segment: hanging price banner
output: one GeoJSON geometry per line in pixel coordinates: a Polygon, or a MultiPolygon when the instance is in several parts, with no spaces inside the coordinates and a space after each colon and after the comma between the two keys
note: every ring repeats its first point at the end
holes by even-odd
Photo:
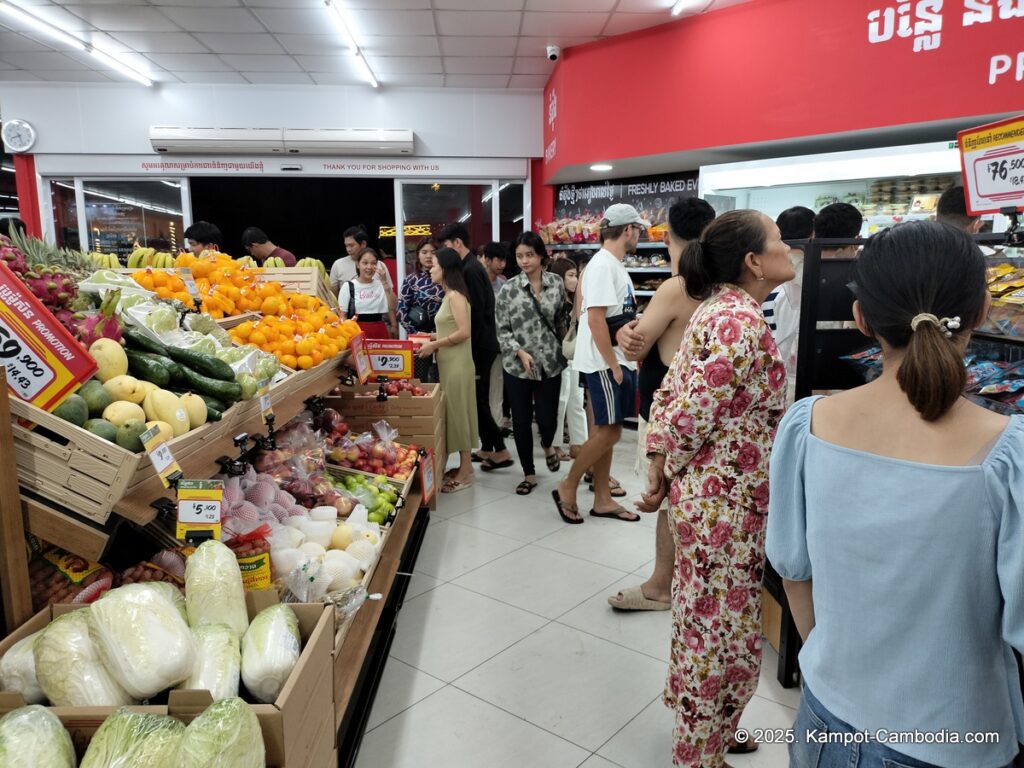
{"type": "Polygon", "coordinates": [[[141,434],[141,439],[151,462],[166,489],[171,487],[171,481],[180,478],[182,473],[180,468],[167,444],[161,436],[159,427],[155,426],[141,434]]]}
{"type": "Polygon", "coordinates": [[[434,497],[435,489],[434,452],[428,449],[422,452],[419,463],[420,474],[422,487],[422,496],[423,504],[429,504],[434,497]]]}
{"type": "Polygon", "coordinates": [[[179,268],[177,271],[183,282],[187,291],[193,299],[197,299],[199,296],[198,288],[193,278],[193,274],[189,268],[179,268]]]}
{"type": "Polygon", "coordinates": [[[970,215],[1000,212],[1004,208],[1024,209],[1024,115],[959,132],[958,136],[967,206],[970,215]]]}
{"type": "Polygon", "coordinates": [[[177,487],[178,501],[178,516],[176,530],[176,539],[185,540],[191,533],[208,530],[214,539],[219,539],[221,534],[221,518],[223,494],[223,482],[214,480],[180,480],[177,487]]]}

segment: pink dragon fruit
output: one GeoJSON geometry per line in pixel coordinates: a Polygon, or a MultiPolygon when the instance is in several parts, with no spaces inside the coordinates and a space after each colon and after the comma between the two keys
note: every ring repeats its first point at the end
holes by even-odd
{"type": "Polygon", "coordinates": [[[101,338],[107,338],[122,343],[122,327],[116,313],[121,293],[119,289],[107,293],[98,311],[77,321],[74,330],[80,342],[87,348],[94,342],[101,338]]]}
{"type": "Polygon", "coordinates": [[[77,295],[77,286],[74,280],[61,270],[53,267],[44,266],[32,271],[25,272],[20,276],[32,293],[51,311],[55,311],[66,308],[77,295]]]}
{"type": "Polygon", "coordinates": [[[28,268],[25,256],[6,236],[0,235],[0,259],[4,262],[6,266],[19,275],[23,274],[28,268]]]}

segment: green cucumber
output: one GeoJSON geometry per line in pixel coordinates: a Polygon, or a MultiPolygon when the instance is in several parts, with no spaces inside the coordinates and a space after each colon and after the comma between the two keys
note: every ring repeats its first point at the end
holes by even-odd
{"type": "Polygon", "coordinates": [[[231,403],[238,402],[242,397],[242,387],[235,382],[229,382],[213,378],[200,374],[182,364],[181,368],[185,384],[200,395],[209,395],[225,403],[231,403]]]}
{"type": "Polygon", "coordinates": [[[208,395],[200,393],[197,393],[205,402],[208,408],[222,413],[231,407],[218,399],[208,395]]]}
{"type": "Polygon", "coordinates": [[[222,420],[222,413],[219,411],[211,407],[207,403],[207,422],[214,422],[222,420]]]}
{"type": "Polygon", "coordinates": [[[167,348],[160,343],[151,339],[140,331],[125,324],[122,329],[122,334],[129,345],[141,351],[158,354],[162,356],[167,356],[167,348]]]}
{"type": "Polygon", "coordinates": [[[167,356],[184,368],[188,368],[197,373],[227,382],[234,382],[236,375],[230,365],[215,357],[175,347],[167,347],[167,356]]]}
{"type": "Polygon", "coordinates": [[[171,359],[167,357],[153,353],[143,352],[145,353],[137,353],[145,356],[154,362],[160,365],[166,369],[170,378],[170,383],[181,383],[183,380],[183,375],[181,371],[181,367],[171,359]]]}
{"type": "Polygon", "coordinates": [[[125,351],[128,361],[128,370],[134,377],[151,383],[162,389],[167,387],[170,382],[170,375],[166,368],[148,356],[135,350],[129,349],[125,351]]]}

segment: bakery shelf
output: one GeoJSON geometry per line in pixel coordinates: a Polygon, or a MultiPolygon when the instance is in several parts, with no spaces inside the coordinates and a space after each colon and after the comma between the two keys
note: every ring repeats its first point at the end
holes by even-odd
{"type": "MultiPolygon", "coordinates": [[[[571,244],[547,244],[546,249],[550,251],[555,250],[561,251],[590,250],[597,250],[601,248],[600,243],[575,243],[571,244]]],[[[667,244],[660,242],[641,242],[636,245],[640,249],[667,249],[667,244]]]]}
{"type": "Polygon", "coordinates": [[[634,273],[656,273],[661,274],[671,272],[671,266],[667,264],[663,266],[651,267],[652,266],[644,267],[632,267],[626,266],[627,272],[634,273]]]}

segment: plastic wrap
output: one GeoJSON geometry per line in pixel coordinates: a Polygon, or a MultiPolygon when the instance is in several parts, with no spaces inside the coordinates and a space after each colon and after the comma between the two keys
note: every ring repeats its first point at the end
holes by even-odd
{"type": "Polygon", "coordinates": [[[187,727],[179,749],[177,766],[181,768],[265,768],[265,751],[262,732],[257,717],[251,708],[240,698],[230,698],[216,702],[209,707],[187,727]]]}
{"type": "Polygon", "coordinates": [[[301,651],[301,639],[297,617],[289,605],[279,604],[264,609],[253,620],[242,641],[242,655],[241,676],[246,688],[254,698],[263,703],[273,703],[280,693],[299,658],[301,651]]]}
{"type": "Polygon", "coordinates": [[[34,705],[13,710],[0,719],[0,768],[75,768],[76,758],[70,736],[56,716],[42,706],[34,705]]]}
{"type": "Polygon", "coordinates": [[[192,674],[178,688],[208,690],[215,701],[238,696],[241,661],[240,644],[232,629],[224,624],[208,624],[192,630],[197,652],[192,674]]]}
{"type": "Polygon", "coordinates": [[[246,608],[243,582],[236,555],[226,546],[217,540],[209,540],[200,545],[186,563],[186,602],[189,625],[194,628],[213,623],[226,623],[238,637],[244,635],[249,623],[246,608]]]}
{"type": "Polygon", "coordinates": [[[37,704],[45,701],[45,696],[39,685],[35,670],[34,645],[43,631],[39,631],[32,634],[14,644],[0,660],[0,690],[20,693],[27,704],[37,704]]]}
{"type": "Polygon", "coordinates": [[[178,751],[186,730],[184,724],[172,717],[131,712],[122,707],[106,718],[91,740],[82,762],[80,768],[176,768],[178,751]]]}

